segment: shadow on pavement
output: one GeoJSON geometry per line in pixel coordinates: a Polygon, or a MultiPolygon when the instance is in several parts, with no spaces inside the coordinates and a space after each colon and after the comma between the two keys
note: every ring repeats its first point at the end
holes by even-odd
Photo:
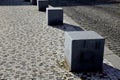
{"type": "Polygon", "coordinates": [[[57,28],[64,31],[85,31],[83,29],[78,26],[73,25],[65,23],[62,24],[64,25],[52,26],[53,28],[57,28]]]}
{"type": "MultiPolygon", "coordinates": [[[[120,70],[116,68],[112,67],[114,66],[107,65],[110,63],[103,63],[103,71],[101,72],[72,72],[72,73],[77,79],[86,80],[120,80],[120,70]]],[[[70,71],[69,67],[65,59],[63,62],[59,63],[61,61],[57,61],[58,66],[61,68],[63,68],[67,70],[68,71],[70,71]]]]}
{"type": "Polygon", "coordinates": [[[17,6],[30,5],[30,2],[22,0],[0,0],[0,6],[17,6]]]}
{"type": "Polygon", "coordinates": [[[74,75],[83,80],[120,80],[120,70],[117,69],[109,65],[104,63],[103,66],[103,73],[98,73],[100,72],[96,73],[91,73],[93,72],[89,73],[85,72],[81,73],[73,73],[74,75]]]}
{"type": "Polygon", "coordinates": [[[54,6],[55,7],[65,7],[69,6],[67,7],[72,6],[76,6],[89,5],[99,5],[112,4],[119,4],[120,2],[120,0],[50,0],[50,5],[54,6]]]}

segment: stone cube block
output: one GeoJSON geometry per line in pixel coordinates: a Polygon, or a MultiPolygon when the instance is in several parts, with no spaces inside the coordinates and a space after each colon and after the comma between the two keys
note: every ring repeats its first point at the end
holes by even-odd
{"type": "Polygon", "coordinates": [[[23,0],[26,2],[30,2],[30,0],[23,0]]]}
{"type": "Polygon", "coordinates": [[[54,8],[47,8],[46,11],[46,16],[47,24],[50,25],[62,25],[63,23],[63,9],[58,7],[54,8]]]}
{"type": "Polygon", "coordinates": [[[103,67],[103,61],[104,47],[105,39],[101,36],[95,32],[93,31],[75,31],[71,32],[65,32],[65,58],[70,70],[70,71],[77,72],[85,71],[86,72],[97,72],[97,71],[101,72],[103,67]]]}
{"type": "Polygon", "coordinates": [[[41,9],[41,11],[45,11],[49,4],[48,0],[37,0],[37,4],[39,12],[41,9]]]}
{"type": "Polygon", "coordinates": [[[33,5],[37,5],[37,0],[30,0],[31,4],[33,5]]]}

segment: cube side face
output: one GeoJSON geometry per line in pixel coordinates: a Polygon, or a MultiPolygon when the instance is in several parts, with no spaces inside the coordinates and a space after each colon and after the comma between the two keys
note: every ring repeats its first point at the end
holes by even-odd
{"type": "Polygon", "coordinates": [[[46,8],[46,24],[48,24],[48,8],[46,8]]]}
{"type": "Polygon", "coordinates": [[[31,2],[33,5],[37,5],[37,0],[31,0],[31,2]]]}
{"type": "Polygon", "coordinates": [[[48,25],[62,25],[63,23],[63,10],[59,10],[55,9],[57,10],[48,9],[47,12],[47,18],[48,20],[47,21],[48,25]]]}
{"type": "Polygon", "coordinates": [[[64,46],[65,44],[65,51],[64,49],[65,53],[64,51],[65,55],[65,58],[70,69],[71,69],[71,49],[72,51],[71,47],[72,49],[71,44],[72,43],[70,38],[69,35],[68,36],[66,32],[65,34],[65,41],[64,46]]]}
{"type": "Polygon", "coordinates": [[[72,61],[71,67],[71,71],[75,72],[86,71],[102,71],[103,61],[104,46],[105,40],[103,39],[93,39],[89,40],[73,40],[72,43],[72,54],[71,52],[72,56],[72,60],[71,63],[72,61]]]}
{"type": "Polygon", "coordinates": [[[30,2],[30,0],[23,0],[26,2],[30,2]]]}
{"type": "Polygon", "coordinates": [[[39,10],[45,11],[48,6],[48,4],[49,4],[47,0],[43,1],[38,0],[37,2],[38,10],[41,11],[39,10]]]}

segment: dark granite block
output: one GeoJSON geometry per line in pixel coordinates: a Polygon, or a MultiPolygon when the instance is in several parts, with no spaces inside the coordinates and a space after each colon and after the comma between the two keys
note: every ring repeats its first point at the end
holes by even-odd
{"type": "Polygon", "coordinates": [[[105,39],[95,32],[93,31],[75,31],[73,32],[66,32],[65,35],[65,55],[66,59],[71,71],[75,72],[86,71],[84,72],[88,71],[93,72],[100,71],[101,73],[103,64],[103,59],[104,47],[105,39]]]}
{"type": "Polygon", "coordinates": [[[37,5],[37,0],[30,0],[32,5],[37,5]]]}
{"type": "Polygon", "coordinates": [[[63,23],[63,9],[61,8],[55,7],[57,8],[47,8],[46,13],[47,24],[50,25],[62,25],[63,23]]]}
{"type": "Polygon", "coordinates": [[[39,12],[40,11],[46,11],[46,7],[47,8],[49,4],[48,0],[37,0],[37,4],[39,12]]]}

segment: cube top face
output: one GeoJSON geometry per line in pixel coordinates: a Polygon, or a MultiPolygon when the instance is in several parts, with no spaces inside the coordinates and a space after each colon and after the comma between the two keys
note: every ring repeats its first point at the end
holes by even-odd
{"type": "Polygon", "coordinates": [[[63,9],[59,7],[56,7],[52,8],[48,8],[45,10],[63,10],[63,9]]]}
{"type": "Polygon", "coordinates": [[[65,34],[69,36],[71,39],[72,40],[83,40],[96,39],[104,39],[104,38],[95,32],[93,31],[76,31],[72,32],[66,32],[65,34]]]}

